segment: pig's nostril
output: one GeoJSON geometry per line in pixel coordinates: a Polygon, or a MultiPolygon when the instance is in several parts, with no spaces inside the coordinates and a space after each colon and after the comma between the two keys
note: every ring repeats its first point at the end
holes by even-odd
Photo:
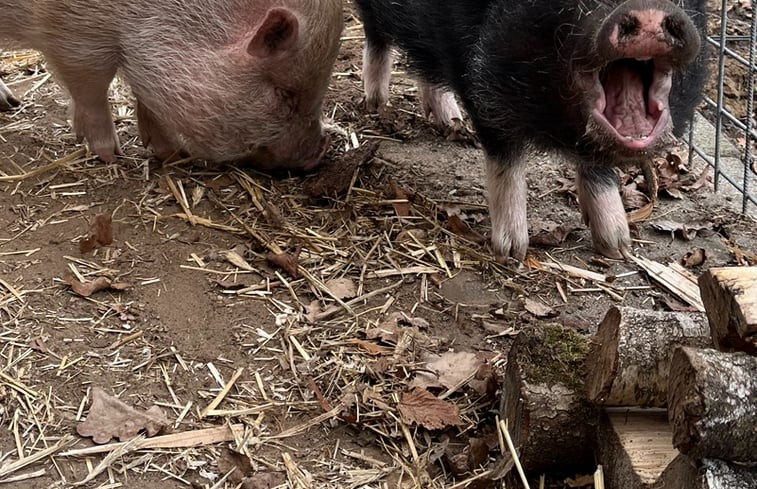
{"type": "Polygon", "coordinates": [[[641,27],[641,22],[636,16],[632,15],[628,15],[624,17],[624,19],[619,22],[619,37],[621,39],[635,35],[641,27]]]}
{"type": "Polygon", "coordinates": [[[683,44],[685,36],[685,33],[683,27],[683,23],[679,21],[672,16],[667,16],[662,23],[662,28],[663,32],[668,36],[673,43],[678,44],[683,44]]]}

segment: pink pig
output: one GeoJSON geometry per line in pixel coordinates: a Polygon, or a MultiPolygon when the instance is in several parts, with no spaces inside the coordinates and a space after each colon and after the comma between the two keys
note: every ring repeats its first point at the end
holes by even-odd
{"type": "MultiPolygon", "coordinates": [[[[108,102],[108,88],[117,70],[130,86],[137,101],[136,112],[143,144],[151,146],[158,158],[165,159],[181,150],[193,156],[214,160],[250,160],[259,168],[310,169],[316,166],[329,145],[321,123],[321,107],[338,49],[343,20],[341,0],[0,0],[0,8],[7,22],[0,23],[0,38],[16,46],[36,49],[45,55],[48,66],[71,95],[73,124],[78,138],[86,140],[91,150],[108,163],[121,153],[108,102]]],[[[20,103],[0,80],[0,110],[12,108],[20,103]]]]}

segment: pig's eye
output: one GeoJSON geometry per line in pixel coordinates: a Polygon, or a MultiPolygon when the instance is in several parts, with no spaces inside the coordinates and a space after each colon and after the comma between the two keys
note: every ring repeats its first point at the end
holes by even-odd
{"type": "Polygon", "coordinates": [[[296,99],[294,93],[290,90],[282,88],[276,88],[275,92],[280,104],[282,107],[282,109],[288,112],[294,112],[296,105],[296,99]]]}

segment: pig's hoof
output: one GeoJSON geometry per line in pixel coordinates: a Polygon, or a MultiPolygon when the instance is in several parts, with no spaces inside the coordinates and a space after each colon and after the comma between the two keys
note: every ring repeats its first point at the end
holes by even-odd
{"type": "Polygon", "coordinates": [[[492,245],[497,263],[503,264],[507,262],[508,258],[512,258],[518,261],[522,261],[525,259],[528,247],[528,238],[527,229],[523,232],[517,231],[511,234],[503,234],[492,238],[492,245]]]}
{"type": "Polygon", "coordinates": [[[11,109],[20,105],[20,101],[16,98],[7,86],[0,79],[0,111],[7,111],[11,109]]]}
{"type": "Polygon", "coordinates": [[[20,101],[11,94],[6,94],[0,93],[0,111],[8,111],[20,105],[20,101]]]}
{"type": "Polygon", "coordinates": [[[365,99],[365,103],[366,109],[369,113],[377,113],[381,115],[386,111],[387,103],[388,102],[387,98],[379,95],[374,95],[372,96],[366,95],[365,99]]]}
{"type": "Polygon", "coordinates": [[[603,226],[601,225],[592,227],[592,237],[595,250],[599,253],[609,258],[616,259],[621,259],[628,258],[630,254],[631,244],[630,232],[627,224],[624,219],[622,222],[618,222],[616,226],[603,226]]]}
{"type": "Polygon", "coordinates": [[[123,155],[120,147],[118,144],[114,145],[110,144],[91,144],[91,151],[98,156],[99,159],[106,163],[113,163],[117,160],[117,156],[123,155]]]}

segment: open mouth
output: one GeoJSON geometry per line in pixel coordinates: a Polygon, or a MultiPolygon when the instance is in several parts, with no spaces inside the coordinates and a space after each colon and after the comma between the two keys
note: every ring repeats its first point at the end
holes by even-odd
{"type": "Polygon", "coordinates": [[[669,96],[672,83],[671,71],[663,67],[661,63],[652,58],[646,59],[623,58],[612,61],[606,65],[595,74],[595,100],[592,115],[597,122],[624,147],[633,150],[644,150],[655,143],[668,124],[669,116],[669,96]]]}

